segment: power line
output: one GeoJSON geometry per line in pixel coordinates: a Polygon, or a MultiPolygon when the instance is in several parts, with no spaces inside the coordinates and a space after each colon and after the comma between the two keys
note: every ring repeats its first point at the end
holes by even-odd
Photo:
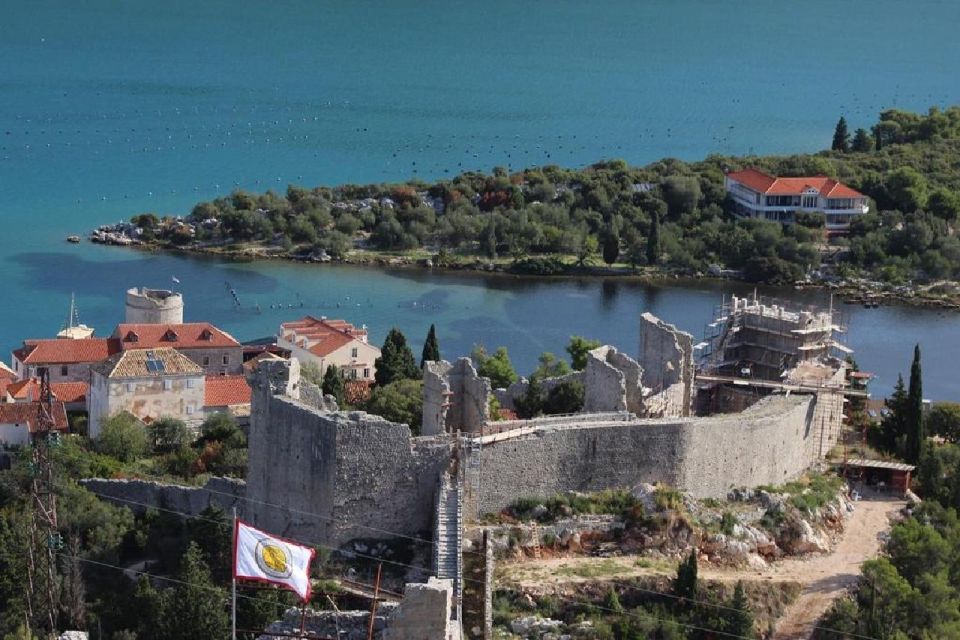
{"type": "MultiPolygon", "coordinates": [[[[750,640],[746,637],[725,632],[715,629],[697,626],[675,620],[665,620],[651,614],[644,615],[623,611],[619,611],[597,605],[592,602],[556,595],[558,599],[574,604],[584,605],[619,615],[624,615],[643,620],[662,622],[700,631],[706,631],[728,637],[737,639],[750,640]]],[[[129,500],[122,501],[135,504],[182,516],[189,519],[196,519],[224,525],[223,521],[215,519],[170,509],[156,507],[135,501],[129,500]]],[[[407,563],[387,560],[364,554],[354,553],[355,555],[398,566],[429,572],[427,568],[407,563]]],[[[294,542],[335,550],[336,548],[295,538],[287,538],[294,542]]],[[[463,580],[479,584],[486,585],[485,581],[463,577],[463,580]]],[[[114,565],[109,565],[122,570],[124,568],[114,565]]],[[[100,495],[93,491],[94,495],[100,495]]]]}

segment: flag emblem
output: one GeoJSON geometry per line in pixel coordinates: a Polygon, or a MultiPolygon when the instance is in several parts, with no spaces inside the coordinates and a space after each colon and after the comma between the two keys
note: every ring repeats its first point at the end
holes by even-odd
{"type": "Polygon", "coordinates": [[[277,537],[255,528],[236,519],[234,545],[234,577],[277,584],[298,594],[303,601],[309,601],[311,592],[309,572],[315,553],[314,549],[277,537]]]}
{"type": "Polygon", "coordinates": [[[272,577],[277,578],[286,578],[290,577],[292,570],[292,561],[291,554],[285,544],[264,540],[258,541],[255,553],[258,566],[266,573],[272,577]]]}

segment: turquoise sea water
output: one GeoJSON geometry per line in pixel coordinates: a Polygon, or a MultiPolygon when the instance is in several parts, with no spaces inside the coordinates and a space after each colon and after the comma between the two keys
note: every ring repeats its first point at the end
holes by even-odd
{"type": "MultiPolygon", "coordinates": [[[[635,351],[637,313],[648,307],[698,334],[720,292],[717,288],[652,288],[592,282],[529,283],[525,281],[275,264],[232,265],[63,243],[64,236],[144,211],[184,213],[196,202],[235,189],[445,177],[465,169],[556,163],[573,167],[615,156],[639,164],[669,155],[692,160],[711,153],[807,152],[827,146],[840,114],[854,127],[869,125],[886,106],[918,109],[960,102],[959,2],[703,0],[580,2],[278,2],[173,0],[166,3],[38,0],[0,3],[0,253],[5,295],[0,310],[0,347],[5,351],[25,337],[50,335],[62,325],[70,292],[77,292],[83,320],[106,333],[121,317],[123,289],[136,284],[168,286],[172,275],[182,280],[190,318],[214,320],[244,339],[268,334],[300,307],[368,324],[376,340],[396,323],[418,344],[430,321],[436,322],[448,356],[467,351],[473,343],[507,344],[525,370],[543,348],[559,351],[569,333],[593,334],[635,351]],[[263,313],[232,311],[224,283],[231,282],[248,308],[260,303],[263,313]]],[[[884,310],[855,313],[851,338],[865,367],[878,371],[881,392],[908,363],[912,341],[925,348],[926,391],[933,397],[960,396],[950,365],[960,359],[960,319],[934,312],[884,310]]]]}

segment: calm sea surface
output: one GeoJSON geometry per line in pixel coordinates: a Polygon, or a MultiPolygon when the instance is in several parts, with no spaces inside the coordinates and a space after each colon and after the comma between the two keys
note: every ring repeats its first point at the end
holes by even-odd
{"type": "MultiPolygon", "coordinates": [[[[638,164],[669,155],[693,160],[712,152],[737,154],[807,151],[828,147],[836,119],[844,113],[852,127],[868,126],[882,107],[917,109],[960,102],[960,41],[955,36],[960,4],[952,0],[905,3],[892,0],[809,1],[613,0],[602,5],[579,2],[277,2],[172,0],[165,2],[0,1],[0,262],[4,296],[0,305],[0,347],[5,352],[23,338],[50,335],[62,326],[71,292],[76,292],[83,321],[107,333],[122,316],[122,292],[131,285],[168,286],[173,275],[181,279],[190,319],[211,319],[242,339],[265,336],[302,310],[368,324],[376,342],[395,324],[418,346],[431,322],[437,323],[445,356],[466,353],[474,343],[508,346],[521,370],[530,370],[541,350],[561,351],[570,333],[594,336],[636,352],[638,313],[648,309],[698,335],[727,286],[649,287],[621,282],[528,280],[279,264],[228,264],[64,243],[63,236],[140,212],[185,213],[193,203],[242,187],[248,189],[451,176],[460,170],[555,163],[573,167],[616,156],[638,164]],[[227,283],[237,290],[244,308],[233,311],[227,283]]],[[[916,309],[852,310],[850,341],[864,367],[878,373],[877,392],[885,393],[908,363],[913,342],[923,346],[926,396],[959,398],[960,316],[916,309]]]]}

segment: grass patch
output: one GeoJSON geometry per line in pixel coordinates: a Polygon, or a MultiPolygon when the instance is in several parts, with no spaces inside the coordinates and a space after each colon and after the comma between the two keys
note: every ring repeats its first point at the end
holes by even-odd
{"type": "Polygon", "coordinates": [[[843,483],[843,479],[833,474],[810,473],[797,480],[778,487],[765,486],[757,488],[773,493],[787,494],[791,505],[800,510],[810,513],[825,506],[835,498],[843,483]]]}
{"type": "Polygon", "coordinates": [[[611,559],[604,559],[603,561],[570,567],[560,567],[554,572],[558,575],[584,578],[594,578],[615,575],[623,572],[625,568],[619,563],[611,559]]]}
{"type": "Polygon", "coordinates": [[[589,514],[598,515],[605,514],[633,518],[642,517],[642,505],[626,490],[606,490],[589,494],[560,494],[546,500],[535,498],[518,498],[507,509],[508,514],[520,520],[536,520],[542,523],[552,522],[562,517],[589,514]],[[534,512],[538,512],[535,517],[534,512]]]}

